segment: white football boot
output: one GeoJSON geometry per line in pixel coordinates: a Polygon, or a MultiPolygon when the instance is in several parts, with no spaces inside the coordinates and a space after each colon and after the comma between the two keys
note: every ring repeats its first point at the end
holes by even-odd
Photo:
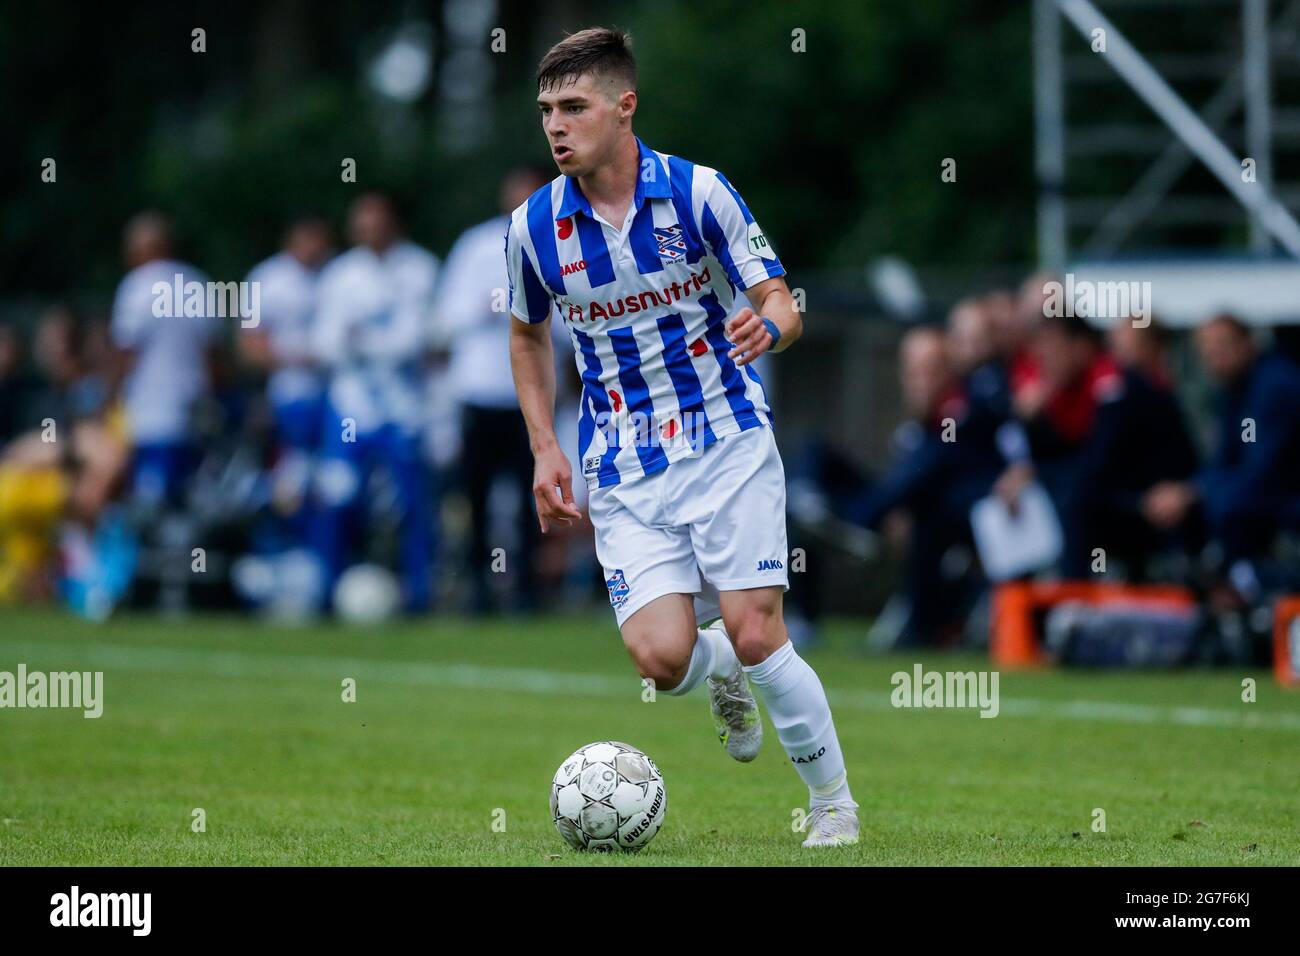
{"type": "Polygon", "coordinates": [[[710,697],[710,705],[719,738],[730,756],[741,762],[749,762],[756,758],[761,746],[763,730],[759,709],[741,665],[737,662],[735,669],[728,677],[721,681],[708,677],[707,681],[710,697]]]}
{"type": "Polygon", "coordinates": [[[806,819],[805,828],[809,833],[802,845],[806,848],[842,846],[856,844],[859,838],[859,823],[856,808],[848,805],[814,806],[806,819]]]}

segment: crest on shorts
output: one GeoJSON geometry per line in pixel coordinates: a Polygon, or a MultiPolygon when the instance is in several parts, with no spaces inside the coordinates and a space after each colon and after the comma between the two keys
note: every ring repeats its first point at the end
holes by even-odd
{"type": "Polygon", "coordinates": [[[686,254],[686,241],[679,223],[670,227],[656,228],[653,231],[659,257],[663,262],[670,263],[684,261],[686,254]]]}
{"type": "Polygon", "coordinates": [[[627,600],[630,592],[630,588],[626,580],[622,569],[615,569],[610,577],[606,580],[611,606],[615,609],[620,608],[627,600]]]}

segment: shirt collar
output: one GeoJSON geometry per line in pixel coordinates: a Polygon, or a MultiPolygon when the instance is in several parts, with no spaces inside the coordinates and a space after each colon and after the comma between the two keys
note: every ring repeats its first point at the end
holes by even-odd
{"type": "MultiPolygon", "coordinates": [[[[657,154],[636,137],[639,156],[636,189],[633,200],[633,209],[639,209],[646,198],[671,198],[672,192],[670,180],[663,163],[657,154]]],[[[592,207],[582,192],[575,177],[566,177],[560,207],[555,217],[557,221],[568,218],[580,211],[590,218],[594,218],[592,207]]]]}

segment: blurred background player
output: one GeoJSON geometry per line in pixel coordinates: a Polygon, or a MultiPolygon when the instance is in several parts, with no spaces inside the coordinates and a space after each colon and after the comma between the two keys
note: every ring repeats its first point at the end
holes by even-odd
{"type": "Polygon", "coordinates": [[[370,498],[366,490],[376,466],[382,466],[390,479],[399,540],[399,563],[404,607],[409,611],[425,610],[431,603],[435,532],[430,483],[421,448],[424,386],[422,361],[427,343],[433,291],[440,263],[431,253],[404,238],[398,213],[390,196],[370,191],[355,199],[348,213],[348,237],[353,247],[333,260],[321,275],[317,319],[313,337],[315,354],[329,374],[317,483],[321,513],[315,524],[317,546],[330,588],[350,562],[354,536],[365,524],[370,498]]]}
{"type": "Polygon", "coordinates": [[[129,271],[119,285],[113,302],[111,334],[119,353],[118,373],[133,450],[131,493],[137,503],[148,506],[181,504],[183,489],[197,459],[191,408],[210,388],[210,367],[217,325],[206,313],[206,294],[195,315],[187,315],[174,299],[171,291],[196,282],[206,287],[208,278],[194,266],[174,259],[171,221],[159,212],[146,210],[126,225],[123,241],[124,258],[129,271]]]}
{"type": "Polygon", "coordinates": [[[503,296],[508,283],[501,251],[511,212],[551,178],[537,167],[519,167],[505,177],[500,188],[501,214],[464,232],[451,249],[442,270],[434,304],[435,339],[449,351],[448,386],[459,410],[461,445],[460,479],[471,509],[467,568],[471,589],[471,609],[479,613],[491,610],[496,602],[489,585],[492,547],[490,540],[490,493],[499,477],[509,480],[518,505],[512,530],[517,539],[508,550],[519,610],[532,609],[536,600],[536,557],[538,534],[532,515],[532,457],[526,428],[512,378],[509,347],[510,315],[503,296]]]}
{"type": "Polygon", "coordinates": [[[324,382],[313,350],[312,331],[318,305],[317,294],[322,269],[334,251],[334,233],[327,221],[312,215],[292,222],[286,231],[282,250],[252,269],[247,279],[260,285],[260,321],[256,326],[240,329],[239,346],[245,361],[268,374],[266,394],[274,426],[277,446],[275,464],[270,474],[272,502],[277,513],[286,518],[294,545],[305,543],[310,511],[307,507],[312,471],[322,429],[324,382]]]}

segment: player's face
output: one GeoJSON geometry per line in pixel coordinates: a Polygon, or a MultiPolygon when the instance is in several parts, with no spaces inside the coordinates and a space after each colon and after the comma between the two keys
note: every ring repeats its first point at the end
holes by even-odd
{"type": "Polygon", "coordinates": [[[303,264],[311,268],[315,268],[323,264],[329,257],[333,243],[329,229],[321,223],[310,222],[297,225],[290,233],[287,245],[288,251],[303,264]]]}
{"type": "Polygon", "coordinates": [[[614,96],[607,80],[599,80],[590,75],[581,75],[576,80],[539,94],[537,100],[543,127],[554,160],[562,174],[577,177],[587,176],[609,160],[615,154],[620,126],[625,117],[630,116],[629,97],[633,108],[636,94],[630,91],[614,96]]]}
{"type": "Polygon", "coordinates": [[[364,197],[354,202],[349,219],[349,236],[354,244],[366,246],[376,250],[384,250],[395,241],[397,236],[397,224],[391,209],[385,201],[376,197],[364,197]]]}

